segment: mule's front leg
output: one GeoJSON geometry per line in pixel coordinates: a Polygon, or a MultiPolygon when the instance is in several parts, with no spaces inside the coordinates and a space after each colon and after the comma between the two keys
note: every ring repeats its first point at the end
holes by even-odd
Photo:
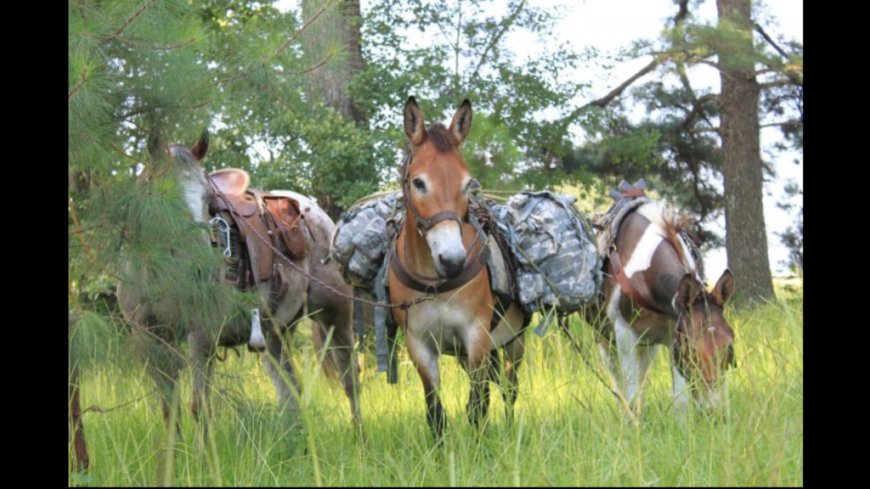
{"type": "Polygon", "coordinates": [[[648,370],[657,350],[657,344],[645,345],[639,344],[640,338],[626,322],[620,319],[615,322],[615,335],[625,397],[634,410],[640,405],[640,395],[648,370]]]}
{"type": "Polygon", "coordinates": [[[687,414],[690,398],[689,397],[689,386],[685,378],[681,374],[675,365],[672,365],[672,381],[674,405],[675,410],[682,414],[687,414]]]}
{"type": "Polygon", "coordinates": [[[184,363],[184,356],[169,342],[175,338],[164,329],[154,328],[150,330],[138,325],[133,328],[131,341],[137,354],[145,361],[148,373],[157,387],[160,397],[162,412],[167,429],[171,429],[171,421],[174,417],[176,433],[181,434],[180,421],[177,408],[179,407],[176,397],[179,372],[184,363]]]}
{"type": "Polygon", "coordinates": [[[469,399],[466,408],[470,423],[479,428],[481,418],[485,417],[488,411],[490,396],[488,377],[490,365],[489,341],[480,341],[465,345],[468,355],[459,358],[468,374],[470,379],[469,399]]]}
{"type": "Polygon", "coordinates": [[[502,393],[505,405],[506,418],[509,424],[513,422],[514,407],[518,394],[519,385],[518,378],[518,370],[525,352],[524,339],[520,336],[518,336],[504,346],[504,369],[505,381],[502,386],[502,393]]]}
{"type": "Polygon", "coordinates": [[[328,335],[329,326],[332,325],[331,344],[327,353],[332,363],[338,370],[338,376],[350,404],[352,418],[357,431],[362,432],[362,418],[359,403],[360,390],[359,375],[359,366],[354,343],[354,335],[349,307],[345,307],[346,311],[342,311],[334,315],[319,314],[315,317],[316,325],[315,344],[320,348],[328,335]]]}
{"type": "Polygon", "coordinates": [[[298,413],[298,397],[301,393],[301,387],[290,358],[288,352],[283,351],[283,338],[276,332],[270,332],[265,335],[266,345],[266,351],[262,354],[264,367],[272,380],[275,387],[280,407],[287,410],[293,424],[298,413]]]}
{"type": "Polygon", "coordinates": [[[411,334],[407,334],[407,346],[409,355],[417,370],[423,384],[427,413],[427,420],[436,442],[441,441],[446,425],[446,419],[439,396],[440,380],[438,361],[438,353],[432,348],[416,338],[411,334]]]}
{"type": "Polygon", "coordinates": [[[191,350],[191,362],[193,373],[193,395],[191,403],[191,411],[193,416],[202,428],[204,437],[208,439],[208,424],[211,414],[209,400],[211,380],[214,364],[214,346],[207,335],[201,329],[188,334],[188,340],[191,350]]]}

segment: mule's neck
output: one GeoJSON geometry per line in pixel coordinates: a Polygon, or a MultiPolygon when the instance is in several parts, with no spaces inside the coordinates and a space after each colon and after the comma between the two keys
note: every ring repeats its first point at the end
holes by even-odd
{"type": "Polygon", "coordinates": [[[664,217],[664,212],[658,204],[651,202],[640,207],[636,213],[629,214],[620,226],[617,247],[621,249],[630,246],[630,254],[635,263],[636,267],[624,261],[627,266],[635,269],[631,280],[634,288],[646,288],[647,291],[639,290],[658,310],[676,319],[679,313],[674,304],[680,281],[687,273],[698,276],[697,265],[691,257],[688,248],[679,236],[672,224],[664,217]],[[629,245],[634,240],[634,245],[629,245]]]}
{"type": "Polygon", "coordinates": [[[684,266],[677,261],[673,261],[664,266],[664,270],[658,270],[656,275],[655,284],[651,291],[657,305],[662,310],[668,312],[670,317],[676,320],[679,314],[674,301],[678,291],[678,286],[681,279],[687,272],[694,273],[694,271],[687,270],[684,266]]]}

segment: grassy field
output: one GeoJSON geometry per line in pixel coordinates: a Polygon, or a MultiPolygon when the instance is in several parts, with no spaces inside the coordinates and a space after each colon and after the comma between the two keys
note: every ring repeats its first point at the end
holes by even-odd
{"type": "MultiPolygon", "coordinates": [[[[153,385],[140,364],[122,367],[108,361],[84,369],[82,376],[82,405],[108,408],[131,402],[106,414],[86,413],[84,420],[92,467],[88,476],[70,473],[69,484],[133,486],[163,483],[181,486],[218,485],[366,486],[593,485],[803,485],[803,302],[801,292],[779,292],[780,300],[739,314],[729,311],[728,318],[735,331],[738,368],[730,372],[727,420],[719,423],[697,415],[680,418],[671,408],[669,358],[661,347],[650,371],[641,423],[637,426],[623,418],[613,397],[570,346],[558,328],[551,328],[543,338],[529,331],[514,425],[506,424],[500,389],[494,386],[489,418],[481,435],[471,428],[465,416],[468,378],[452,357],[441,357],[443,398],[449,419],[444,447],[434,448],[426,423],[422,388],[415,370],[402,352],[398,385],[388,385],[384,375],[375,373],[373,355],[363,355],[362,406],[366,436],[362,441],[353,433],[347,401],[338,385],[322,377],[314,362],[314,353],[305,333],[297,335],[296,363],[303,382],[306,430],[287,433],[278,414],[272,387],[256,356],[248,353],[217,363],[213,396],[212,442],[202,447],[196,442],[195,424],[185,408],[180,438],[168,441],[153,385]]],[[[590,361],[600,366],[588,326],[573,318],[572,333],[581,340],[590,361]]],[[[190,398],[190,376],[187,370],[182,389],[185,406],[190,398]]]]}

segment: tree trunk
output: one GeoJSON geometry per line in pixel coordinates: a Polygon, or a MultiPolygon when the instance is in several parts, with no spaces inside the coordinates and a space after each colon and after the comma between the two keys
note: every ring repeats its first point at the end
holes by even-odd
{"type": "MultiPolygon", "coordinates": [[[[79,370],[78,359],[75,353],[71,349],[69,366],[70,372],[69,387],[70,431],[69,438],[74,447],[74,455],[73,466],[69,468],[78,472],[86,472],[89,468],[89,456],[85,439],[81,415],[79,388],[79,370]]],[[[76,327],[76,318],[72,311],[68,313],[68,340],[72,342],[72,336],[76,327]]]]}
{"type": "Polygon", "coordinates": [[[361,12],[359,0],[337,0],[337,5],[327,5],[331,3],[327,0],[303,0],[303,14],[306,19],[317,14],[324,6],[328,7],[310,27],[308,31],[303,37],[303,44],[308,65],[314,66],[334,55],[339,59],[331,59],[324,65],[307,73],[311,91],[317,94],[327,104],[357,123],[365,122],[365,117],[357,107],[349,93],[349,85],[353,76],[365,68],[362,56],[360,26],[361,12]]]}
{"type": "Polygon", "coordinates": [[[721,115],[721,133],[724,162],[724,182],[727,256],[729,265],[737,280],[737,304],[745,305],[753,301],[774,297],[768,254],[768,249],[763,210],[763,178],[760,151],[759,104],[759,86],[754,75],[752,46],[751,0],[717,0],[720,28],[730,25],[739,30],[740,40],[722,44],[726,47],[719,54],[719,67],[722,89],[720,101],[721,115]]]}
{"type": "MultiPolygon", "coordinates": [[[[308,91],[314,98],[335,109],[345,117],[358,125],[365,124],[366,118],[357,106],[349,92],[349,88],[352,77],[364,69],[361,47],[361,12],[359,0],[303,0],[303,18],[308,19],[320,14],[303,36],[302,41],[306,66],[314,67],[326,63],[307,73],[308,91]]],[[[344,209],[340,206],[334,203],[334,196],[329,194],[330,189],[316,195],[320,205],[332,219],[336,220],[344,209]]]]}

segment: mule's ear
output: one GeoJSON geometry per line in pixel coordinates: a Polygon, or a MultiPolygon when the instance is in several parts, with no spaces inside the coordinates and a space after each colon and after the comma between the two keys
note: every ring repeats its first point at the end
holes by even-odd
{"type": "Polygon", "coordinates": [[[722,307],[733,294],[735,285],[735,280],[733,274],[726,268],[722,275],[718,280],[711,294],[715,303],[722,307]]]}
{"type": "Polygon", "coordinates": [[[416,146],[422,144],[426,137],[422,112],[416,102],[415,98],[411,96],[406,103],[404,110],[404,129],[407,136],[411,143],[416,146]]]}
{"type": "Polygon", "coordinates": [[[208,150],[209,142],[209,136],[207,128],[202,130],[202,132],[199,138],[193,145],[191,148],[191,152],[198,161],[201,161],[205,156],[208,150]]]}
{"type": "Polygon", "coordinates": [[[462,143],[468,135],[470,131],[472,120],[472,111],[470,101],[466,98],[457,110],[453,118],[449,129],[456,139],[457,144],[462,143]]]}
{"type": "Polygon", "coordinates": [[[692,274],[688,273],[683,276],[678,285],[677,293],[675,299],[675,304],[678,309],[687,310],[691,308],[701,290],[702,285],[698,281],[692,274]]]}
{"type": "Polygon", "coordinates": [[[158,130],[152,130],[149,134],[146,141],[146,148],[152,159],[157,160],[167,155],[167,145],[164,139],[160,135],[158,130]]]}

